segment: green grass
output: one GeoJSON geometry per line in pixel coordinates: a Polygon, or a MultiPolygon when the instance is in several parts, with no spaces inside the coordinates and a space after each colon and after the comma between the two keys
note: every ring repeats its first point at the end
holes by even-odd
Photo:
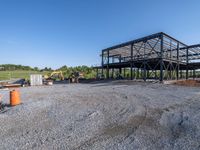
{"type": "Polygon", "coordinates": [[[44,72],[30,71],[0,71],[0,80],[8,80],[12,79],[21,78],[29,79],[31,74],[41,74],[43,75],[47,73],[48,72],[44,72]]]}
{"type": "MultiPolygon", "coordinates": [[[[30,75],[33,74],[40,74],[44,75],[49,74],[51,73],[47,71],[43,72],[35,71],[29,71],[20,70],[16,71],[0,71],[0,81],[3,80],[8,80],[12,79],[23,78],[27,80],[31,79],[30,78],[30,75]]],[[[90,79],[96,77],[96,72],[94,71],[91,72],[87,74],[84,74],[84,76],[86,79],[90,79]]],[[[69,73],[68,75],[64,70],[63,73],[64,77],[68,78],[69,77],[69,73]]]]}

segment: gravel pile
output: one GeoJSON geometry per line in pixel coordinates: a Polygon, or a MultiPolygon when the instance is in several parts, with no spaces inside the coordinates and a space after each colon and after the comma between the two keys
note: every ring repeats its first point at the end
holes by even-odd
{"type": "MultiPolygon", "coordinates": [[[[23,104],[12,108],[7,107],[5,112],[0,115],[0,145],[1,149],[49,149],[104,149],[160,149],[200,149],[200,93],[199,88],[159,84],[160,83],[151,83],[120,81],[113,81],[108,83],[72,84],[66,84],[50,86],[21,88],[20,91],[23,104]]],[[[3,95],[5,104],[9,102],[8,91],[0,91],[3,95]]]]}

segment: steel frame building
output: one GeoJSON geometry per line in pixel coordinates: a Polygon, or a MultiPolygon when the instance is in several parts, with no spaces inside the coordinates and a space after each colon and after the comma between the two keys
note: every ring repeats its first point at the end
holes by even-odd
{"type": "Polygon", "coordinates": [[[124,43],[102,50],[101,59],[102,59],[101,66],[96,67],[97,71],[97,74],[99,74],[99,70],[101,70],[101,75],[105,74],[106,78],[113,78],[114,71],[118,70],[119,74],[122,74],[122,69],[124,69],[124,77],[128,76],[127,78],[132,79],[130,80],[137,79],[142,79],[145,81],[148,79],[153,79],[162,81],[165,80],[171,80],[183,78],[187,79],[192,76],[193,78],[195,75],[195,70],[200,69],[200,44],[194,45],[189,46],[166,34],[162,32],[155,34],[124,43]],[[127,75],[127,70],[131,73],[127,75]]]}

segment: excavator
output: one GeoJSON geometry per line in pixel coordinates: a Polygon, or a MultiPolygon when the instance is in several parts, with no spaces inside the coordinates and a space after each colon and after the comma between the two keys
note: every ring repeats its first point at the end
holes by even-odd
{"type": "Polygon", "coordinates": [[[56,81],[54,80],[59,79],[61,81],[65,80],[64,79],[64,77],[62,71],[54,71],[49,75],[44,75],[44,79],[47,80],[51,80],[56,81]]]}
{"type": "MultiPolygon", "coordinates": [[[[48,84],[51,83],[57,79],[59,79],[61,81],[65,80],[64,75],[63,77],[63,72],[61,71],[55,71],[53,72],[49,75],[45,75],[44,78],[44,82],[48,84]]],[[[69,78],[69,83],[79,83],[79,79],[81,78],[85,78],[84,77],[83,73],[82,73],[75,71],[70,74],[68,80],[69,78]]]]}

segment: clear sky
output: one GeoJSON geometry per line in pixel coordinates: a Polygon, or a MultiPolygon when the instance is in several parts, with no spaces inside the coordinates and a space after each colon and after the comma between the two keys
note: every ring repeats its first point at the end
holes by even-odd
{"type": "Polygon", "coordinates": [[[90,65],[100,64],[101,59],[100,59],[99,55],[102,49],[130,40],[148,35],[157,32],[165,32],[187,44],[195,44],[200,43],[200,0],[0,0],[0,51],[1,53],[0,64],[10,63],[34,66],[45,67],[45,66],[55,68],[65,65],[69,66],[84,65],[90,65]]]}

